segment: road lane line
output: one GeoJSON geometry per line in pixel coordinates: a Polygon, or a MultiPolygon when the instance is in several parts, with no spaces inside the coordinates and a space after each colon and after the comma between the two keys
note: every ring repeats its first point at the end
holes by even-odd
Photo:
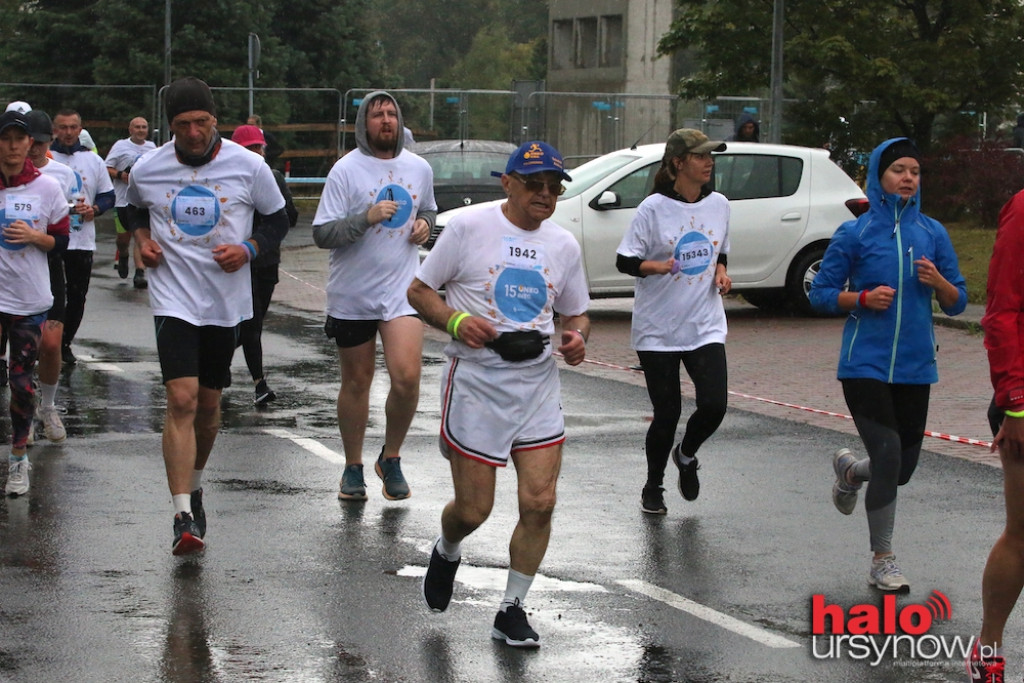
{"type": "Polygon", "coordinates": [[[802,647],[798,643],[737,619],[667,590],[641,580],[618,580],[618,584],[706,621],[767,646],[775,648],[785,648],[802,647]]]}
{"type": "Polygon", "coordinates": [[[345,465],[345,460],[344,456],[333,451],[312,438],[302,437],[287,430],[272,428],[261,430],[266,434],[290,441],[294,443],[310,453],[331,463],[345,465]]]}

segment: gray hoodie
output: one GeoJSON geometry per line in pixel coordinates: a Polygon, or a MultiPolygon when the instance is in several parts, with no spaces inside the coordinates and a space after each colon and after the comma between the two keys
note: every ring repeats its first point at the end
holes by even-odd
{"type": "MultiPolygon", "coordinates": [[[[313,227],[314,243],[321,248],[333,248],[353,243],[360,239],[370,227],[367,210],[363,212],[342,217],[313,227]]],[[[385,91],[377,90],[364,96],[357,112],[354,130],[358,152],[370,156],[375,156],[369,145],[366,126],[367,111],[371,102],[379,97],[385,97],[393,101],[397,114],[397,128],[394,158],[398,158],[404,152],[404,121],[400,107],[394,97],[385,91]]],[[[437,212],[432,210],[420,210],[416,217],[426,220],[432,231],[437,212]]]]}

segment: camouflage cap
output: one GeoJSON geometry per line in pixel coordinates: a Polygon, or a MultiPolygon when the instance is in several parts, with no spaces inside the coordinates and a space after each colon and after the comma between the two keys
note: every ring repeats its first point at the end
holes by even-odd
{"type": "Polygon", "coordinates": [[[670,134],[665,147],[664,159],[672,159],[689,153],[700,154],[711,152],[722,152],[726,150],[726,144],[721,141],[712,141],[700,130],[683,128],[677,130],[670,134]]]}

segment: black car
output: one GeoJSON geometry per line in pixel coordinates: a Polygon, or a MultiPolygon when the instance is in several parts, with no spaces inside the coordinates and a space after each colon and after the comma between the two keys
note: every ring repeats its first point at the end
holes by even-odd
{"type": "Polygon", "coordinates": [[[513,143],[484,140],[462,140],[454,139],[417,142],[410,146],[410,150],[425,159],[431,166],[434,178],[434,193],[439,212],[467,205],[504,198],[500,179],[491,175],[492,172],[504,172],[509,156],[517,149],[513,143]]]}

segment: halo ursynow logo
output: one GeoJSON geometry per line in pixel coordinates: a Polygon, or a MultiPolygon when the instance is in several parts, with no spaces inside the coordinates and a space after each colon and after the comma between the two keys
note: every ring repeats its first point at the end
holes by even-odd
{"type": "Polygon", "coordinates": [[[819,660],[853,659],[869,661],[871,666],[876,666],[888,659],[897,664],[931,662],[953,659],[965,659],[972,649],[974,637],[935,635],[929,633],[935,623],[952,620],[953,610],[949,598],[939,591],[934,591],[924,603],[898,606],[895,594],[885,594],[880,604],[857,604],[845,609],[840,605],[827,603],[824,594],[813,594],[811,605],[812,635],[812,656],[819,660]]]}

